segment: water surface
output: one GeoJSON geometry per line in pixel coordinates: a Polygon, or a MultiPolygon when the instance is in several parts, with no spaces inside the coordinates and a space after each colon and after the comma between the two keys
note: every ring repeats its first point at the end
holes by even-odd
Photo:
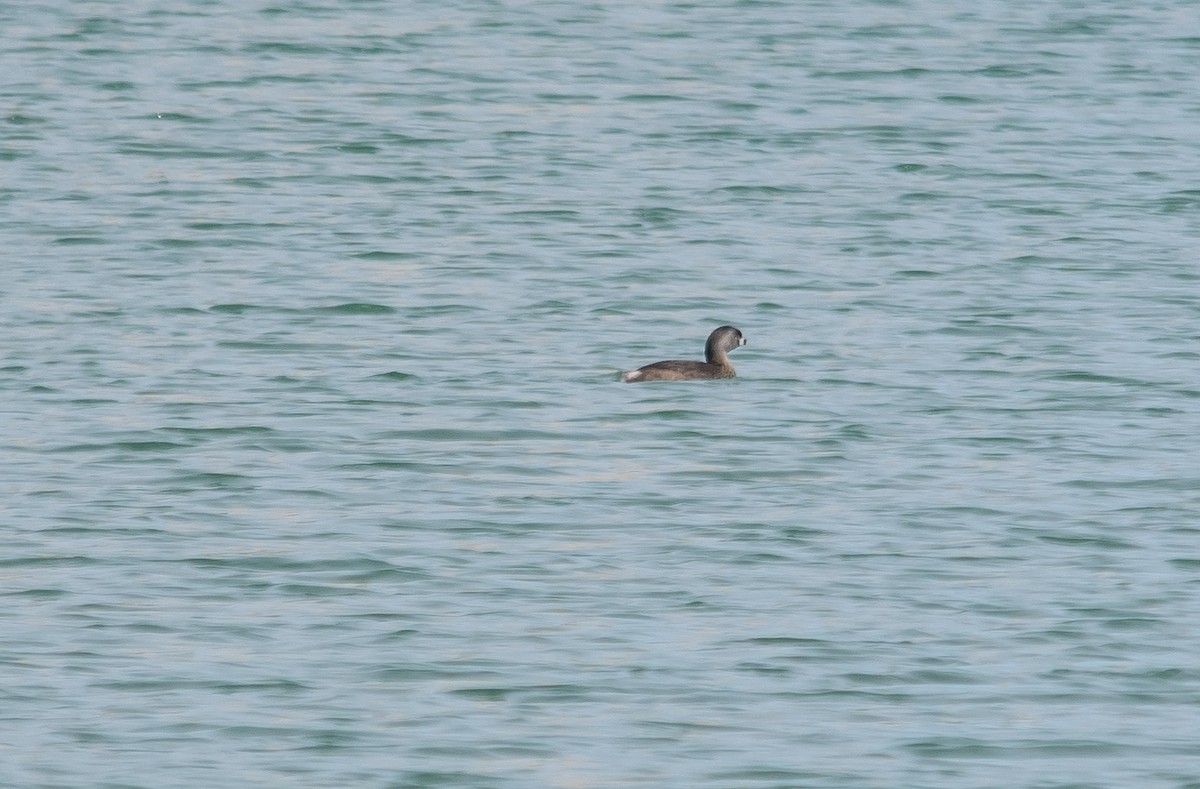
{"type": "Polygon", "coordinates": [[[0,780],[4,786],[769,787],[1199,787],[1200,533],[1197,239],[1200,235],[1199,24],[1191,4],[987,2],[958,10],[934,2],[443,3],[123,3],[95,0],[0,9],[0,244],[4,248],[0,508],[3,513],[0,780]],[[699,358],[709,330],[729,322],[745,331],[736,380],[695,385],[620,385],[616,372],[663,358],[699,358]]]}

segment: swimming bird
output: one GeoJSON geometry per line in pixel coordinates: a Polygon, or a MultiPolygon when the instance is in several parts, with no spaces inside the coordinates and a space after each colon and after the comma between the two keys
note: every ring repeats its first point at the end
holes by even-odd
{"type": "Polygon", "coordinates": [[[705,380],[731,378],[735,377],[735,371],[726,354],[747,343],[741,331],[733,326],[725,325],[714,330],[708,338],[705,348],[705,361],[671,360],[657,362],[621,374],[620,381],[625,382],[705,380]]]}

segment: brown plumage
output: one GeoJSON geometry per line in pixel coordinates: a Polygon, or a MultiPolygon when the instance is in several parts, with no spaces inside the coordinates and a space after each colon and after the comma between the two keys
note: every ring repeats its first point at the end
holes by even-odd
{"type": "Polygon", "coordinates": [[[718,328],[710,334],[705,347],[705,362],[685,360],[670,360],[653,363],[632,371],[622,372],[620,380],[624,382],[703,380],[730,378],[735,377],[735,371],[728,358],[727,353],[747,343],[741,331],[734,327],[726,325],[718,328]]]}

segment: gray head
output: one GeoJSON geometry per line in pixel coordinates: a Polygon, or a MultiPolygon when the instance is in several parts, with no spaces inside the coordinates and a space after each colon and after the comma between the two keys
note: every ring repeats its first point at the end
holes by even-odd
{"type": "Polygon", "coordinates": [[[708,363],[714,363],[718,357],[724,357],[728,352],[746,344],[746,340],[740,330],[730,325],[726,325],[718,328],[711,333],[706,343],[705,352],[705,358],[708,363]]]}

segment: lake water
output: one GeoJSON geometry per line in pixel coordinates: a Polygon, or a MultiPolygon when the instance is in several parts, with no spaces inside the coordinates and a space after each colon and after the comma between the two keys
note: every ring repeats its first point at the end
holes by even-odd
{"type": "Polygon", "coordinates": [[[1200,105],[1200,17],[1193,2],[861,1],[662,2],[85,0],[0,6],[0,336],[0,526],[0,785],[7,787],[592,787],[965,789],[1200,788],[1200,105]],[[734,381],[623,385],[617,372],[663,358],[700,358],[708,331],[727,322],[746,333],[734,381]]]}

